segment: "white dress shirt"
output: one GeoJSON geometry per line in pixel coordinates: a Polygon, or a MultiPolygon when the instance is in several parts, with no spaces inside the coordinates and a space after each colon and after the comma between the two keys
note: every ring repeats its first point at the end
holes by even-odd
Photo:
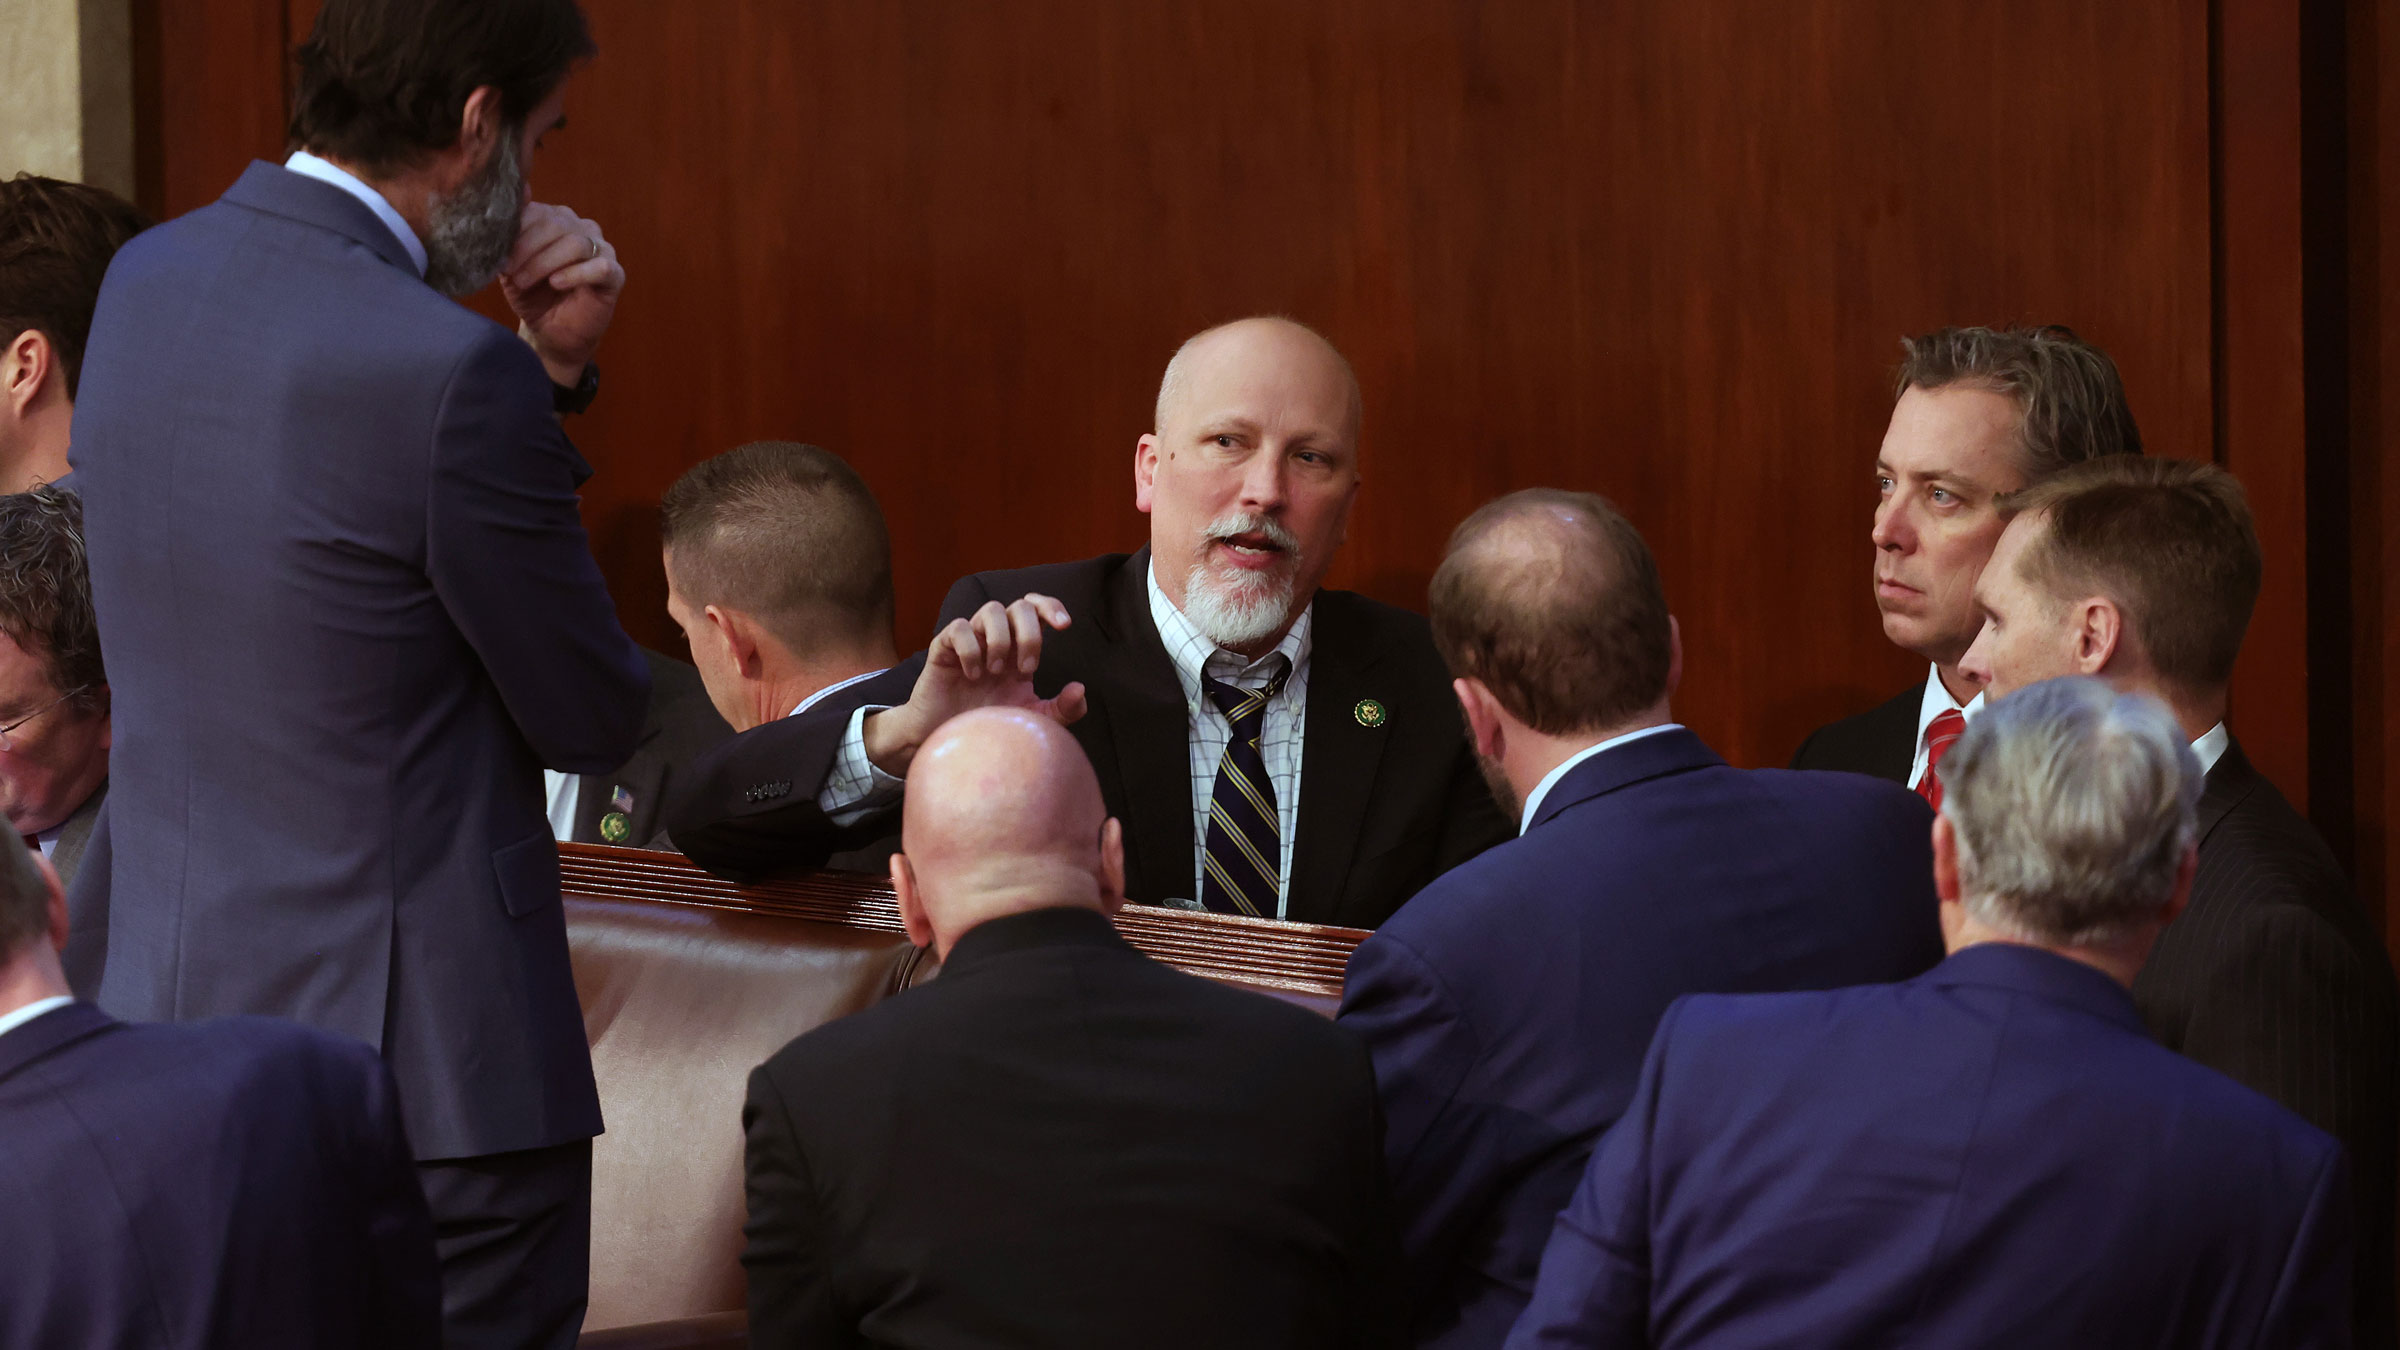
{"type": "MultiPolygon", "coordinates": [[[[1202,674],[1241,687],[1258,688],[1269,680],[1268,656],[1254,661],[1220,649],[1198,632],[1157,586],[1154,567],[1147,580],[1152,616],[1185,695],[1189,773],[1194,805],[1194,885],[1188,901],[1200,896],[1207,828],[1215,775],[1231,734],[1229,722],[1202,691],[1202,674]]],[[[1260,749],[1277,799],[1281,852],[1277,916],[1287,913],[1305,726],[1305,698],[1313,628],[1313,601],[1274,650],[1292,664],[1280,696],[1267,703],[1260,749]]],[[[854,711],[817,805],[835,825],[847,826],[899,800],[905,783],[871,763],[864,748],[863,725],[866,716],[889,705],[868,705],[854,711]]]]}
{"type": "Polygon", "coordinates": [[[1962,705],[1950,693],[1941,680],[1938,666],[1929,666],[1929,673],[1921,701],[1913,760],[1907,783],[1911,789],[1917,788],[1925,773],[1929,762],[1928,730],[1935,719],[1945,711],[1958,710],[1969,723],[1983,711],[1985,696],[1980,692],[1970,701],[1962,705]]]}
{"type": "Polygon", "coordinates": [[[556,840],[566,842],[572,839],[579,796],[580,776],[544,768],[548,805],[547,814],[556,840]]]}
{"type": "Polygon", "coordinates": [[[75,1001],[72,997],[61,995],[34,1001],[5,1014],[0,1014],[0,1036],[8,1032],[54,1009],[69,1005],[75,1001]]]}
{"type": "Polygon", "coordinates": [[[1577,751],[1552,769],[1527,796],[1520,823],[1520,835],[1529,830],[1541,805],[1550,791],[1568,772],[1588,759],[1614,748],[1661,733],[1682,729],[1682,724],[1670,722],[1640,729],[1601,741],[1577,751]]]}
{"type": "Polygon", "coordinates": [[[339,166],[305,151],[295,151],[283,165],[289,170],[327,183],[348,193],[365,204],[392,233],[413,261],[417,273],[421,278],[427,270],[428,256],[424,245],[406,221],[378,191],[339,166]]]}
{"type": "Polygon", "coordinates": [[[2229,746],[2230,736],[2225,724],[2221,720],[2191,744],[2198,759],[2204,775],[2212,771],[2229,746]]]}

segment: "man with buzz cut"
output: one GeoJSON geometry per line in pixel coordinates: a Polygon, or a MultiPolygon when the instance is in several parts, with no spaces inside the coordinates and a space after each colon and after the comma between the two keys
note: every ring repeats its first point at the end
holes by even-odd
{"type": "MultiPolygon", "coordinates": [[[[822,699],[886,671],[895,663],[891,548],[881,508],[861,477],[840,457],[814,445],[770,441],[747,444],[694,466],[672,485],[660,503],[662,559],[668,587],[667,609],[685,636],[706,695],[724,724],[738,732],[804,713],[822,699]]],[[[828,866],[883,873],[893,840],[828,858],[828,866]]]]}
{"type": "Polygon", "coordinates": [[[1957,666],[1980,623],[1971,590],[2003,527],[1996,501],[2073,463],[2141,452],[2141,440],[2116,367],[2106,354],[2061,325],[2037,328],[1946,328],[1905,341],[1897,398],[1874,471],[1879,499],[1872,530],[1874,595],[1887,639],[1930,664],[1926,678],[1874,709],[1820,728],[1799,747],[1791,767],[1867,773],[1901,783],[1939,807],[1938,760],[1982,706],[1982,691],[1957,666]]]}
{"type": "Polygon", "coordinates": [[[1149,545],[1132,553],[966,577],[953,586],[929,651],[731,740],[699,765],[671,808],[671,837],[702,866],[737,877],[804,869],[891,833],[915,751],[950,716],[981,705],[1036,707],[1070,726],[1096,772],[1110,814],[1125,821],[1128,899],[1254,917],[1373,928],[1431,879],[1508,834],[1458,730],[1441,664],[1422,617],[1321,585],[1344,536],[1360,481],[1360,392],[1347,362],[1323,336],[1287,318],[1249,318],[1200,332],[1176,351],[1161,382],[1154,429],[1138,438],[1132,463],[1135,507],[1150,516],[1149,545]]]}
{"type": "Polygon", "coordinates": [[[2263,560],[2244,493],[2234,477],[2210,464],[2160,459],[2097,462],[2072,469],[2002,503],[2005,530],[1975,590],[1985,625],[1961,663],[2001,705],[2030,683],[2064,675],[2093,675],[2171,708],[2206,777],[2198,809],[2198,859],[2188,910],[2167,929],[2132,985],[2133,1000],[2160,1042],[2273,1098],[2342,1141],[2350,1156],[2358,1234],[2356,1344],[2384,1349],[2394,1344],[2394,1207],[2400,1169],[2400,993],[2384,943],[2322,837],[2249,761],[2227,726],[2229,683],[2262,578],[2263,560]]]}
{"type": "Polygon", "coordinates": [[[22,492],[43,483],[71,488],[68,447],[82,361],[103,279],[116,250],[151,224],[139,209],[103,189],[26,173],[0,182],[0,343],[0,454],[0,493],[22,492]]]}

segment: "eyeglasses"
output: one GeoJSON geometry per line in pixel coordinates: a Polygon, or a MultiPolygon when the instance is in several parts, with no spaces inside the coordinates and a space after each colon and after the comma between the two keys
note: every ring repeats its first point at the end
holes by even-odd
{"type": "Polygon", "coordinates": [[[47,712],[86,691],[91,686],[87,684],[76,688],[6,725],[0,727],[0,750],[14,749],[10,737],[18,729],[47,712]]]}

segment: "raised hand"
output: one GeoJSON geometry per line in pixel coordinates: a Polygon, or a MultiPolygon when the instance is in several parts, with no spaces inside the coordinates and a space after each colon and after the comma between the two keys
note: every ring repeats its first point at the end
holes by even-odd
{"type": "Polygon", "coordinates": [[[1088,708],[1082,683],[1068,683],[1053,699],[1038,698],[1031,678],[1039,667],[1045,627],[1064,631],[1072,619],[1061,602],[1045,595],[1029,594],[1005,606],[994,600],[942,629],[928,649],[926,663],[907,703],[866,717],[862,729],[868,758],[886,773],[903,777],[918,748],[944,721],[974,708],[1009,705],[1038,711],[1065,725],[1078,720],[1088,708]]]}
{"type": "Polygon", "coordinates": [[[561,206],[532,202],[525,207],[512,254],[500,278],[504,297],[521,321],[521,333],[540,356],[555,383],[572,386],[579,381],[609,325],[626,277],[614,249],[604,238],[598,225],[561,206]]]}

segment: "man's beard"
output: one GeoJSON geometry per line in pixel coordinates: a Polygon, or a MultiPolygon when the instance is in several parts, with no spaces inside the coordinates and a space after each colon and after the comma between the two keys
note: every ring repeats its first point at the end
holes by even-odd
{"type": "Polygon", "coordinates": [[[428,259],[426,282],[440,292],[455,298],[474,294],[490,284],[506,264],[516,239],[523,210],[525,183],[519,159],[517,127],[504,128],[487,164],[450,196],[433,199],[429,208],[429,234],[424,243],[428,259]]]}
{"type": "Polygon", "coordinates": [[[1284,551],[1277,565],[1265,571],[1240,571],[1224,575],[1199,562],[1187,573],[1183,608],[1186,617],[1203,635],[1222,648],[1238,650],[1262,644],[1286,628],[1295,595],[1299,541],[1278,522],[1261,515],[1237,512],[1217,518],[1204,532],[1204,543],[1248,533],[1261,533],[1284,551]]]}

